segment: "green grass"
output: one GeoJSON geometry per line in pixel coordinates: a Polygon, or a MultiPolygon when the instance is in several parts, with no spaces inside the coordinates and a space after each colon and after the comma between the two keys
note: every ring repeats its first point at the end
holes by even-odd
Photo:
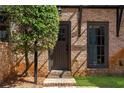
{"type": "Polygon", "coordinates": [[[76,82],[77,86],[87,86],[94,87],[109,88],[124,88],[124,77],[118,76],[88,76],[86,77],[75,77],[75,79],[77,83],[76,82]]]}

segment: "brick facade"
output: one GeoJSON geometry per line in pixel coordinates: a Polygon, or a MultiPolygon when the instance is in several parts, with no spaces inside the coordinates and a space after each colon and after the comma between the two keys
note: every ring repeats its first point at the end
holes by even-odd
{"type": "MultiPolygon", "coordinates": [[[[122,21],[120,31],[120,36],[118,37],[116,37],[116,10],[114,9],[86,9],[86,8],[82,10],[82,24],[81,33],[81,37],[78,37],[78,11],[77,9],[65,8],[67,9],[62,9],[62,13],[60,17],[60,20],[63,21],[71,21],[71,71],[73,76],[77,75],[81,75],[85,76],[90,75],[107,75],[120,74],[120,75],[124,73],[124,34],[123,27],[124,29],[124,16],[122,17],[122,21]],[[108,31],[109,37],[109,67],[107,68],[96,68],[98,69],[92,68],[87,68],[87,21],[100,21],[105,22],[103,21],[109,22],[109,33],[108,31]]],[[[48,53],[49,52],[45,51],[39,57],[39,61],[38,76],[47,76],[49,72],[49,68],[48,53]]],[[[21,64],[20,63],[19,68],[15,69],[19,72],[24,70],[24,58],[22,54],[22,57],[19,56],[14,58],[19,60],[21,64]]],[[[29,71],[30,75],[33,75],[33,66],[32,64],[29,71]]],[[[31,55],[29,58],[31,63],[33,61],[33,57],[31,55]]],[[[16,59],[15,63],[17,61],[16,59]]]]}
{"type": "Polygon", "coordinates": [[[13,70],[13,66],[12,57],[11,59],[12,55],[10,49],[9,44],[4,42],[5,43],[1,42],[0,43],[0,83],[4,82],[2,81],[4,80],[11,77],[12,76],[11,73],[13,73],[14,69],[13,70]]]}
{"type": "Polygon", "coordinates": [[[113,74],[120,74],[124,73],[124,54],[123,55],[124,47],[123,41],[124,39],[124,34],[123,30],[124,16],[122,17],[122,21],[120,31],[120,35],[117,39],[116,34],[116,10],[114,9],[83,9],[82,12],[82,24],[81,33],[81,37],[78,38],[78,19],[77,21],[78,15],[78,10],[76,9],[63,9],[62,16],[61,15],[61,20],[66,21],[71,21],[71,26],[72,24],[71,31],[71,55],[72,65],[72,74],[75,75],[96,75],[113,74]],[[87,21],[96,21],[109,22],[109,33],[108,31],[109,37],[109,67],[107,68],[101,68],[103,69],[97,68],[99,69],[91,68],[87,68],[87,21]],[[119,65],[121,60],[121,66],[119,65]]]}

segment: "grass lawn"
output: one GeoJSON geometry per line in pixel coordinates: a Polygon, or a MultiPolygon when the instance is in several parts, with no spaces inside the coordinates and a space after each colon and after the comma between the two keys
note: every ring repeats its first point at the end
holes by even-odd
{"type": "Polygon", "coordinates": [[[77,83],[76,82],[77,86],[89,86],[94,87],[109,88],[124,88],[124,77],[118,76],[88,76],[86,77],[75,77],[75,79],[77,83]]]}

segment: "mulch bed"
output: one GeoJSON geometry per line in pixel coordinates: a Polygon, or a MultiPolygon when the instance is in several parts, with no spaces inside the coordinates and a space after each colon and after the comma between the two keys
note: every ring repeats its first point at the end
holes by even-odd
{"type": "Polygon", "coordinates": [[[43,82],[45,78],[43,77],[38,77],[38,81],[36,85],[34,82],[34,78],[32,77],[17,77],[19,78],[14,78],[3,82],[0,86],[2,88],[42,88],[43,86],[43,82]]]}

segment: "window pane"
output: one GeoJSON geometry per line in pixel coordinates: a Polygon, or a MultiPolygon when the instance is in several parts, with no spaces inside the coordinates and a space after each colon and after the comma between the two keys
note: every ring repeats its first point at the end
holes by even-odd
{"type": "Polygon", "coordinates": [[[101,45],[101,37],[100,36],[96,36],[97,40],[97,45],[101,45]]]}
{"type": "Polygon", "coordinates": [[[105,30],[104,27],[105,26],[100,26],[100,35],[104,35],[104,31],[105,33],[104,29],[105,30]]]}
{"type": "Polygon", "coordinates": [[[101,45],[104,45],[104,36],[101,36],[101,45]]]}
{"type": "Polygon", "coordinates": [[[0,31],[0,41],[7,41],[8,40],[8,36],[7,31],[0,31]]]}
{"type": "Polygon", "coordinates": [[[96,45],[96,39],[95,30],[94,29],[90,29],[89,34],[89,39],[90,37],[89,42],[89,44],[92,45],[96,45]]]}
{"type": "Polygon", "coordinates": [[[96,35],[100,35],[100,30],[101,29],[97,28],[94,30],[96,31],[96,35]]]}
{"type": "Polygon", "coordinates": [[[101,48],[101,55],[104,55],[104,46],[101,46],[100,50],[101,48]]]}
{"type": "Polygon", "coordinates": [[[93,65],[97,65],[97,63],[98,65],[97,60],[93,60],[93,65]]]}
{"type": "Polygon", "coordinates": [[[8,41],[8,34],[7,27],[8,29],[7,24],[6,22],[5,24],[6,19],[7,18],[3,15],[0,15],[0,25],[1,23],[0,28],[0,41],[4,42],[7,41],[8,41]]]}
{"type": "Polygon", "coordinates": [[[3,22],[4,18],[4,16],[2,15],[0,15],[0,22],[3,22]]]}
{"type": "Polygon", "coordinates": [[[97,56],[97,64],[104,64],[104,56],[97,56]]]}
{"type": "Polygon", "coordinates": [[[104,61],[104,56],[101,56],[101,64],[105,64],[104,63],[105,59],[104,61]]]}
{"type": "Polygon", "coordinates": [[[97,55],[100,55],[100,46],[97,46],[97,55]]]}
{"type": "Polygon", "coordinates": [[[101,57],[99,56],[97,56],[97,64],[100,64],[101,62],[101,57]]]}
{"type": "Polygon", "coordinates": [[[0,30],[6,30],[6,26],[0,26],[0,30]]]}

